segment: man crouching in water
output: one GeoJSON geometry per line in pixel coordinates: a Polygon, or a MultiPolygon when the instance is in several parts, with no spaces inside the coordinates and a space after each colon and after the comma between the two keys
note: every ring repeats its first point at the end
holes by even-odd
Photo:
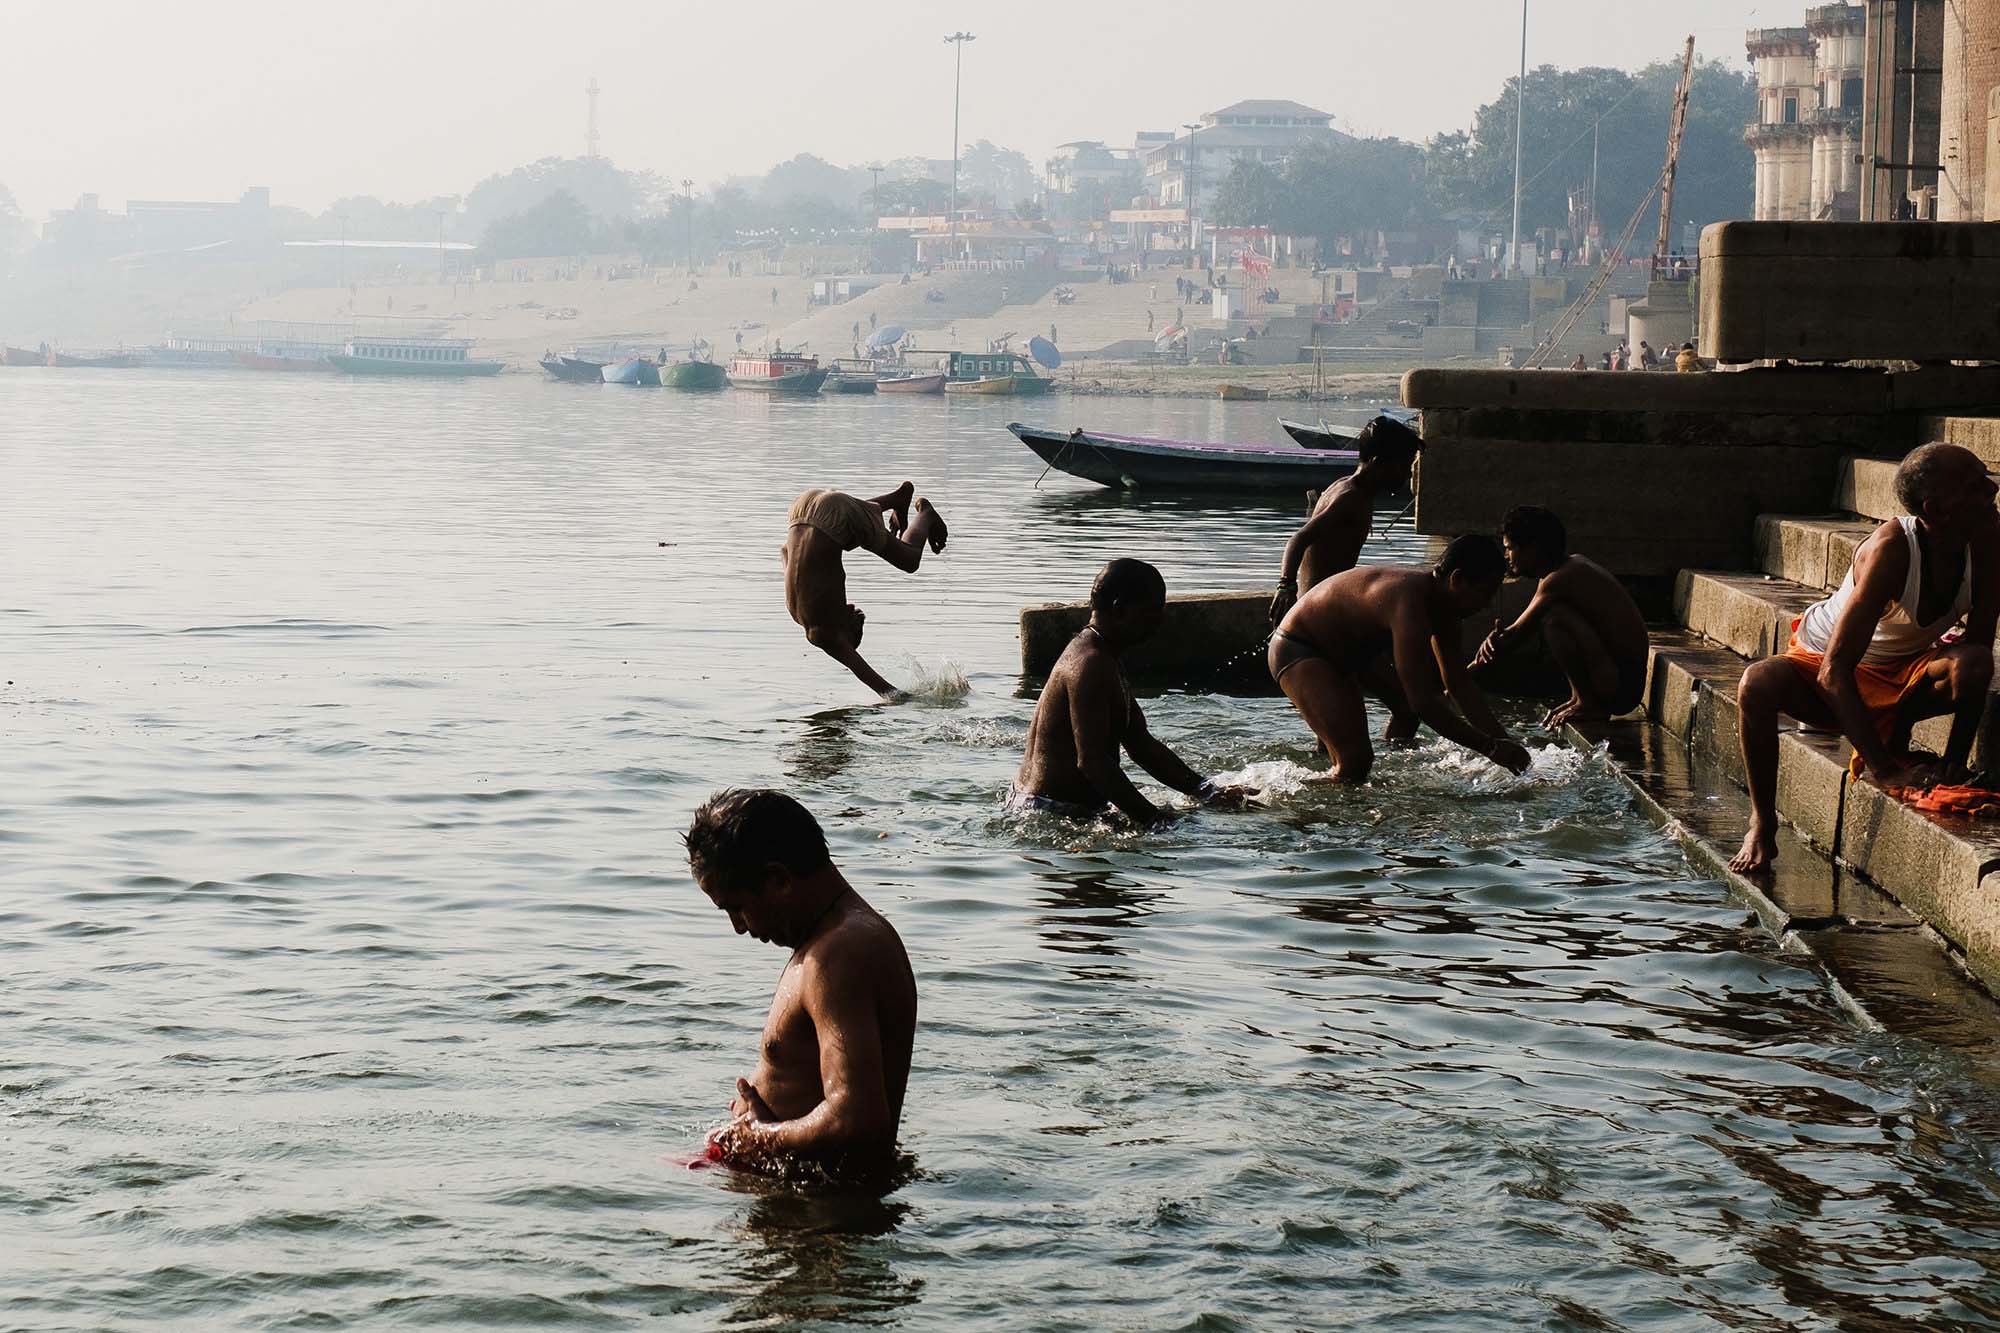
{"type": "Polygon", "coordinates": [[[863,899],[832,864],[823,833],[811,814],[790,797],[774,790],[724,790],[700,806],[685,837],[691,869],[700,886],[738,932],[791,950],[763,1029],[760,1058],[752,1076],[738,1079],[729,1124],[710,1135],[711,1151],[730,1163],[766,1170],[796,1159],[846,1173],[880,1170],[891,1165],[908,1076],[917,1014],[916,987],[907,954],[894,928],[863,899]]]}
{"type": "Polygon", "coordinates": [[[1133,559],[1115,559],[1103,567],[1091,587],[1091,622],[1072,639],[1052,670],[1038,701],[1015,786],[1013,799],[1036,809],[1086,818],[1112,803],[1142,827],[1172,817],[1146,798],[1121,769],[1120,747],[1149,774],[1173,789],[1210,803],[1237,804],[1247,794],[1244,789],[1220,786],[1198,775],[1148,730],[1144,716],[1130,690],[1119,659],[1126,650],[1153,636],[1165,617],[1164,579],[1152,564],[1133,559]]]}
{"type": "Polygon", "coordinates": [[[914,498],[915,518],[910,517],[914,488],[908,480],[893,491],[867,500],[831,490],[808,490],[795,499],[788,516],[788,536],[782,549],[787,607],[792,619],[804,629],[808,641],[849,669],[860,681],[881,696],[894,697],[899,692],[859,655],[866,615],[847,600],[843,554],[860,546],[909,574],[918,571],[926,545],[934,553],[943,551],[949,533],[940,513],[924,498],[914,498]]]}
{"type": "Polygon", "coordinates": [[[1273,635],[1266,660],[1273,677],[1333,759],[1325,780],[1357,784],[1365,781],[1374,761],[1363,692],[1377,694],[1395,714],[1414,715],[1440,735],[1518,774],[1530,765],[1529,753],[1500,726],[1467,675],[1459,634],[1460,620],[1490,605],[1502,580],[1506,566],[1499,545],[1483,535],[1455,539],[1432,570],[1387,565],[1356,567],[1320,582],[1296,604],[1273,635]]]}

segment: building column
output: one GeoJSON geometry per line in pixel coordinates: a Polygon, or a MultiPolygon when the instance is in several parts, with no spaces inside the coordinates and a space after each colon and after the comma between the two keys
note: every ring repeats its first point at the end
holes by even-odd
{"type": "Polygon", "coordinates": [[[1992,91],[2000,82],[2000,7],[1991,0],[1945,0],[1940,110],[1938,218],[1942,221],[1981,221],[1987,216],[1986,155],[1988,137],[1987,116],[1992,91]]]}

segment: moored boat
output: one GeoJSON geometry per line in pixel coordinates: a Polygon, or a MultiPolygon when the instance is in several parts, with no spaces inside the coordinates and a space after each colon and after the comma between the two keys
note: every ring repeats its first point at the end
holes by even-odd
{"type": "Polygon", "coordinates": [[[568,382],[601,384],[606,363],[574,355],[547,353],[540,361],[541,368],[557,379],[568,382]]]}
{"type": "Polygon", "coordinates": [[[328,357],[336,369],[349,374],[431,377],[468,377],[494,375],[504,367],[498,360],[474,360],[468,355],[473,343],[463,340],[385,337],[355,337],[346,342],[342,351],[328,357]]]}
{"type": "Polygon", "coordinates": [[[797,354],[771,353],[767,354],[740,354],[731,361],[727,374],[728,381],[733,387],[789,394],[817,394],[830,372],[820,366],[817,358],[797,354]]]}
{"type": "Polygon", "coordinates": [[[139,364],[139,356],[128,352],[116,352],[76,354],[51,351],[48,355],[47,365],[59,368],[133,368],[139,364]]]}
{"type": "Polygon", "coordinates": [[[1075,430],[1067,432],[1012,423],[1007,428],[1052,468],[1113,488],[1210,491],[1320,489],[1355,471],[1359,456],[1352,450],[1313,449],[1284,445],[1190,442],[1075,430]]]}
{"type": "Polygon", "coordinates": [[[1029,396],[1049,393],[1054,388],[1054,380],[1038,373],[1027,359],[1016,353],[1008,352],[971,353],[951,352],[943,390],[948,394],[963,394],[987,396],[1029,396]]]}
{"type": "Polygon", "coordinates": [[[716,390],[725,387],[728,382],[724,368],[715,362],[698,359],[688,359],[661,368],[661,383],[667,387],[685,390],[716,390]]]}
{"type": "Polygon", "coordinates": [[[647,357],[637,357],[605,365],[601,372],[603,383],[642,387],[661,387],[662,379],[658,363],[647,357]]]}
{"type": "Polygon", "coordinates": [[[878,393],[889,393],[923,395],[939,395],[943,393],[946,380],[945,372],[913,373],[897,375],[884,375],[877,378],[876,386],[878,393]]]}
{"type": "Polygon", "coordinates": [[[0,364],[13,367],[36,366],[46,366],[48,362],[47,352],[7,346],[0,349],[0,364]]]}
{"type": "Polygon", "coordinates": [[[1303,447],[1318,450],[1332,449],[1337,450],[1353,448],[1359,434],[1359,428],[1337,427],[1323,423],[1316,427],[1280,418],[1279,424],[1284,431],[1303,447]]]}
{"type": "Polygon", "coordinates": [[[872,394],[876,392],[880,376],[871,360],[835,359],[830,369],[821,392],[832,394],[872,394]]]}
{"type": "Polygon", "coordinates": [[[330,358],[333,349],[305,347],[275,347],[264,346],[253,352],[240,350],[235,355],[238,364],[248,369],[272,373],[330,373],[337,370],[330,358]]]}

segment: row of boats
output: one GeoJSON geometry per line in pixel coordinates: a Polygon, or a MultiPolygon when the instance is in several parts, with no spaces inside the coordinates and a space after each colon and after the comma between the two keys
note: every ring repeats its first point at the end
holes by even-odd
{"type": "Polygon", "coordinates": [[[675,362],[665,356],[598,359],[571,348],[570,352],[546,354],[539,363],[551,377],[567,382],[704,390],[728,387],[784,395],[893,393],[914,395],[959,394],[1027,396],[1050,393],[1055,380],[1038,372],[1027,359],[1013,352],[964,353],[948,352],[936,369],[913,368],[899,360],[837,359],[823,365],[816,356],[779,352],[740,353],[725,366],[695,355],[675,362]]]}
{"type": "Polygon", "coordinates": [[[35,366],[66,368],[124,369],[145,366],[193,369],[241,368],[261,371],[335,373],[454,378],[490,376],[504,370],[504,362],[471,356],[474,343],[467,340],[394,336],[351,338],[339,343],[228,339],[168,339],[167,343],[143,349],[69,354],[44,345],[35,349],[0,346],[0,363],[10,367],[35,366]]]}

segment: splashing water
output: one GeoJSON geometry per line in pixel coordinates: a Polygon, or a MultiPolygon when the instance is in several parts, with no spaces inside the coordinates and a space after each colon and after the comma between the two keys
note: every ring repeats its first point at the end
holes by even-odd
{"type": "Polygon", "coordinates": [[[937,705],[955,703],[971,693],[970,683],[961,666],[949,658],[942,660],[934,669],[911,657],[908,661],[911,674],[910,682],[900,692],[907,701],[937,705]]]}

